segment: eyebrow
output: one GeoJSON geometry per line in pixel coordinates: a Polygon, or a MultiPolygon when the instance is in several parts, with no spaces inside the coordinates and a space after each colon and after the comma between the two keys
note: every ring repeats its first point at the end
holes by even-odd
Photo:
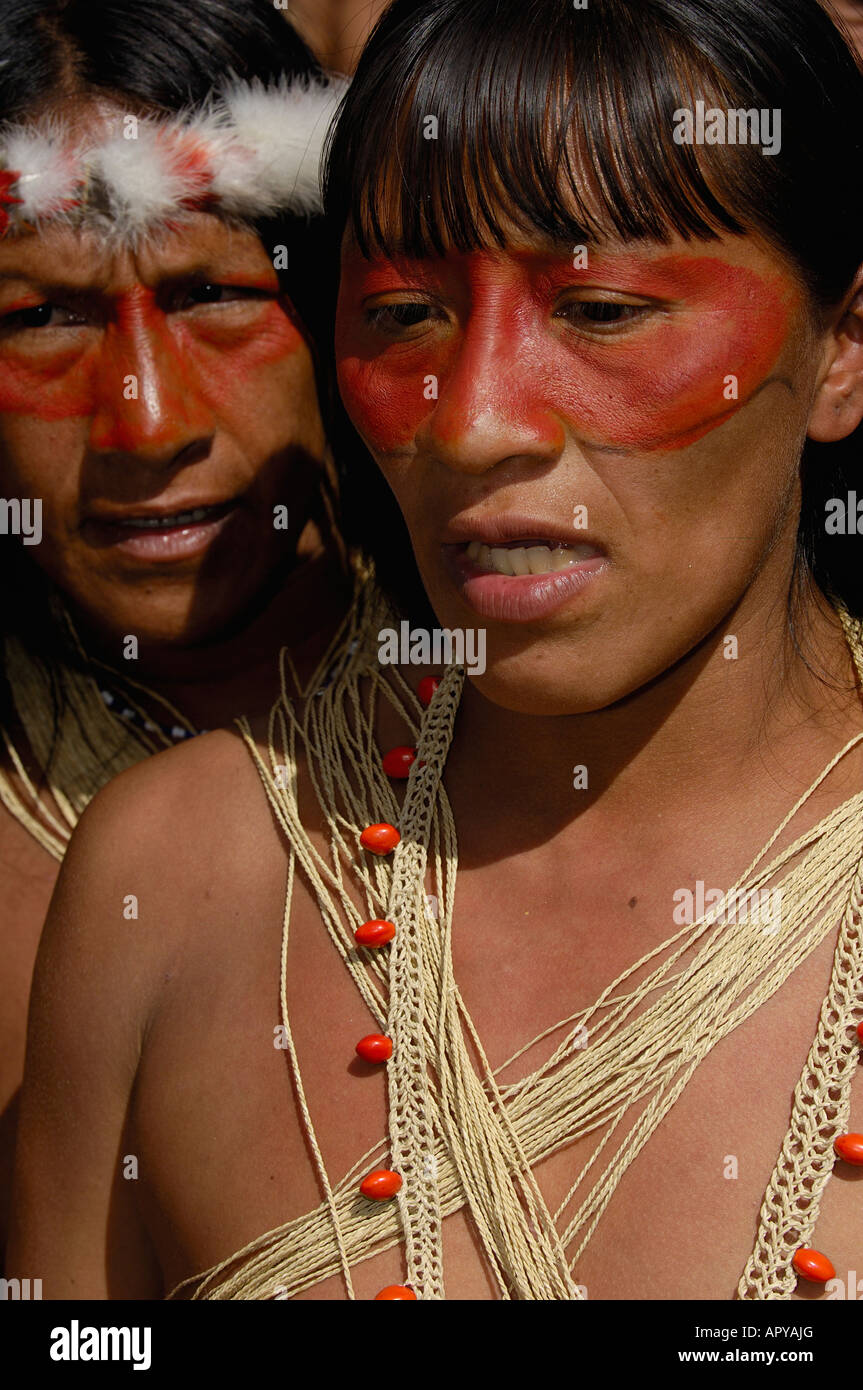
{"type": "MultiPolygon", "coordinates": [[[[206,262],[197,261],[182,269],[172,269],[158,275],[152,285],[153,288],[169,288],[193,282],[204,283],[221,280],[227,277],[239,276],[263,290],[276,287],[265,282],[266,274],[262,269],[250,267],[246,269],[240,266],[229,267],[214,261],[206,262]]],[[[107,277],[103,273],[87,279],[58,279],[54,275],[47,277],[21,269],[11,270],[0,270],[0,286],[11,283],[34,288],[46,294],[68,293],[79,294],[100,294],[109,296],[113,293],[107,277]]]]}
{"type": "Polygon", "coordinates": [[[0,270],[0,284],[18,284],[36,288],[47,293],[66,292],[80,293],[85,292],[105,292],[106,286],[104,279],[82,281],[78,283],[70,279],[58,280],[55,276],[47,277],[23,269],[9,270],[0,270]]]}

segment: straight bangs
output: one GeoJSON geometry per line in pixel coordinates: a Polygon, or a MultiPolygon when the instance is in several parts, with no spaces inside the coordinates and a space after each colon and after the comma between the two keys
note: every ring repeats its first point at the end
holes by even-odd
{"type": "Polygon", "coordinates": [[[329,158],[328,205],[338,227],[350,226],[363,254],[442,255],[450,247],[464,252],[512,238],[513,226],[563,242],[601,241],[606,238],[667,240],[674,234],[699,238],[770,228],[760,223],[768,179],[775,186],[777,158],[765,157],[758,145],[678,144],[675,112],[694,109],[697,100],[724,110],[764,108],[767,94],[755,89],[755,77],[774,70],[767,51],[747,62],[758,36],[748,29],[737,83],[712,58],[711,32],[720,25],[709,0],[677,7],[701,13],[698,47],[664,4],[592,0],[586,10],[576,10],[568,0],[461,0],[457,7],[445,1],[437,8],[424,5],[420,20],[408,15],[388,36],[389,61],[363,73],[361,104],[349,92],[329,158]]]}

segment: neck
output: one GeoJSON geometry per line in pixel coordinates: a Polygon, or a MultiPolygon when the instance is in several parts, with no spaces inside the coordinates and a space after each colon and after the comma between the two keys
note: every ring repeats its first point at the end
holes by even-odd
{"type": "Polygon", "coordinates": [[[805,656],[792,639],[782,598],[765,601],[752,593],[682,660],[652,683],[612,706],[595,712],[558,717],[527,716],[491,704],[468,679],[446,773],[455,804],[483,805],[481,836],[516,847],[527,824],[532,844],[546,843],[586,812],[602,833],[631,837],[634,826],[684,824],[689,817],[727,814],[744,789],[766,775],[787,790],[789,807],[845,742],[863,728],[852,660],[839,618],[820,595],[809,594],[794,622],[805,656]],[[738,659],[726,660],[724,638],[731,631],[738,637],[738,659]],[[574,787],[576,767],[587,770],[587,787],[574,787]]]}
{"type": "Polygon", "coordinates": [[[250,717],[269,709],[278,692],[278,653],[287,647],[301,682],[311,677],[350,602],[351,583],[334,539],[302,545],[295,566],[273,596],[250,621],[208,643],[190,648],[166,648],[149,653],[136,667],[134,679],[171,703],[197,728],[212,728],[227,723],[241,713],[250,717]]]}

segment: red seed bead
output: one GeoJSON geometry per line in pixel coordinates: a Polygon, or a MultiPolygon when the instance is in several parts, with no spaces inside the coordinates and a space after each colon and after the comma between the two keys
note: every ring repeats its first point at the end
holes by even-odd
{"type": "Polygon", "coordinates": [[[396,828],[387,823],[376,823],[365,828],[360,837],[360,844],[366,849],[378,855],[384,855],[392,851],[399,844],[401,837],[396,828]]]}
{"type": "Polygon", "coordinates": [[[385,1300],[396,1301],[417,1301],[417,1296],[415,1292],[406,1286],[392,1285],[384,1288],[375,1296],[375,1301],[385,1300]]]}
{"type": "Polygon", "coordinates": [[[834,1142],[834,1150],[839,1157],[850,1164],[863,1167],[863,1134],[850,1133],[839,1136],[834,1142]]]}
{"type": "Polygon", "coordinates": [[[801,1247],[793,1257],[792,1264],[798,1275],[811,1282],[818,1283],[826,1283],[835,1277],[835,1270],[829,1259],[821,1253],[811,1248],[801,1247]]]}
{"type": "Polygon", "coordinates": [[[374,1200],[386,1200],[393,1197],[400,1189],[402,1185],[402,1179],[400,1175],[390,1170],[375,1170],[366,1176],[360,1184],[360,1190],[364,1196],[374,1200]]]}
{"type": "Polygon", "coordinates": [[[390,1059],[393,1052],[393,1045],[391,1039],[384,1035],[372,1034],[364,1037],[356,1044],[356,1054],[364,1060],[371,1063],[381,1063],[390,1059]]]}
{"type": "Polygon", "coordinates": [[[356,942],[361,946],[374,948],[383,946],[392,940],[396,933],[396,928],[391,922],[380,919],[373,919],[361,925],[354,933],[356,942]]]}
{"type": "Polygon", "coordinates": [[[439,677],[427,676],[420,681],[418,688],[418,698],[423,706],[428,707],[432,700],[440,684],[439,677]]]}
{"type": "Polygon", "coordinates": [[[857,1032],[858,1038],[863,1044],[863,1021],[857,1025],[857,1032]]]}
{"type": "Polygon", "coordinates": [[[394,779],[407,779],[410,769],[416,758],[416,748],[407,746],[399,746],[392,749],[385,754],[382,761],[383,769],[386,775],[394,779]]]}

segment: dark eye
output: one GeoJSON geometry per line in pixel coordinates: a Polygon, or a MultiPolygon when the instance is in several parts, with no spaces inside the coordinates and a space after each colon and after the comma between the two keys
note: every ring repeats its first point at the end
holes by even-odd
{"type": "Polygon", "coordinates": [[[252,286],[203,282],[186,285],[171,297],[169,308],[180,312],[200,306],[217,305],[254,300],[261,300],[274,297],[269,291],[252,286]]]}
{"type": "Polygon", "coordinates": [[[47,326],[50,322],[54,309],[53,305],[47,303],[17,312],[13,317],[21,327],[36,328],[47,326]]]}
{"type": "Polygon", "coordinates": [[[191,287],[188,292],[188,299],[194,303],[207,304],[218,303],[223,298],[225,287],[215,284],[208,283],[191,287]]]}
{"type": "Polygon", "coordinates": [[[561,317],[576,325],[595,326],[601,328],[605,326],[611,327],[635,321],[649,312],[648,306],[629,304],[613,300],[576,300],[564,305],[556,312],[556,316],[561,317]]]}
{"type": "Polygon", "coordinates": [[[371,327],[393,334],[401,330],[415,328],[429,321],[434,315],[434,309],[428,304],[418,301],[405,301],[375,307],[368,310],[367,319],[371,327]]]}
{"type": "Polygon", "coordinates": [[[598,302],[588,302],[583,305],[584,316],[593,322],[601,323],[616,322],[628,319],[638,312],[636,306],[618,304],[611,302],[596,301],[598,302]]]}
{"type": "Polygon", "coordinates": [[[425,321],[430,315],[429,306],[418,303],[405,303],[390,306],[388,311],[394,322],[404,327],[410,327],[425,321]]]}
{"type": "Polygon", "coordinates": [[[8,332],[55,327],[61,327],[78,325],[86,321],[84,317],[67,308],[48,302],[19,310],[4,316],[0,320],[0,328],[8,332]]]}

